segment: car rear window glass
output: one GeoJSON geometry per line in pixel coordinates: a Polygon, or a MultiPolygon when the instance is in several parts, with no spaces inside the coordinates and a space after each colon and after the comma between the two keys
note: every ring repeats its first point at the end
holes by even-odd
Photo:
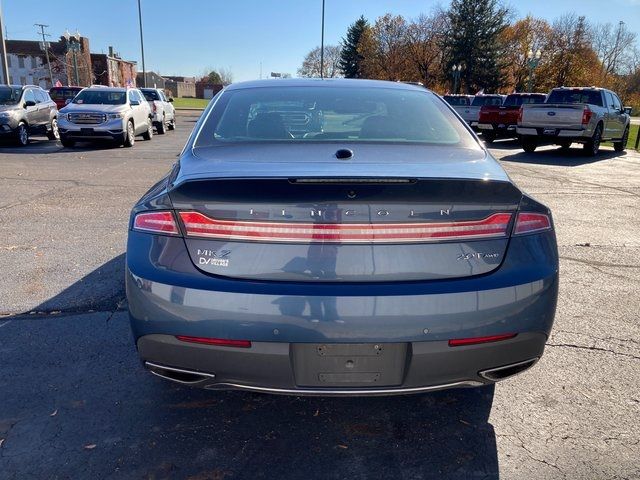
{"type": "Polygon", "coordinates": [[[471,102],[470,103],[470,98],[461,96],[462,97],[447,95],[446,95],[442,98],[444,98],[446,102],[453,106],[469,106],[471,102]]]}
{"type": "Polygon", "coordinates": [[[60,100],[73,99],[77,94],[80,90],[76,89],[62,88],[52,88],[49,93],[53,100],[60,100]]]}
{"type": "Polygon", "coordinates": [[[473,100],[471,104],[473,106],[501,106],[503,101],[503,97],[491,96],[476,96],[473,100]]]}
{"type": "Polygon", "coordinates": [[[278,87],[274,86],[231,90],[224,92],[215,104],[198,137],[196,146],[236,143],[274,141],[289,142],[414,142],[424,144],[476,144],[462,124],[441,99],[429,92],[396,88],[358,88],[327,86],[312,86],[278,87]]]}
{"type": "Polygon", "coordinates": [[[126,103],[126,92],[122,91],[89,90],[84,90],[75,97],[73,101],[74,104],[96,104],[117,105],[126,103]]]}
{"type": "Polygon", "coordinates": [[[161,100],[160,96],[156,90],[142,90],[142,92],[144,96],[147,101],[161,100]]]}
{"type": "Polygon", "coordinates": [[[530,95],[526,96],[520,95],[508,95],[504,101],[503,106],[520,106],[524,104],[536,104],[543,103],[546,97],[543,95],[530,95]]]}
{"type": "Polygon", "coordinates": [[[553,90],[550,94],[546,102],[550,104],[589,104],[598,106],[602,106],[602,96],[600,91],[594,90],[586,90],[576,89],[574,90],[565,89],[561,90],[553,90]]]}

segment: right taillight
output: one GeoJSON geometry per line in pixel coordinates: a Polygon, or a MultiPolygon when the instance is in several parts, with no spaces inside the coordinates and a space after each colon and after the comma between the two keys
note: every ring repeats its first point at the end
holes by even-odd
{"type": "Polygon", "coordinates": [[[582,121],[582,125],[586,125],[590,122],[593,112],[589,109],[590,108],[585,106],[583,112],[582,121]]]}
{"type": "Polygon", "coordinates": [[[532,233],[551,229],[551,221],[549,216],[545,214],[526,212],[520,212],[517,216],[513,234],[515,235],[532,233]]]}
{"type": "Polygon", "coordinates": [[[134,230],[156,233],[178,235],[179,231],[172,212],[168,211],[158,211],[156,212],[146,212],[138,213],[135,217],[133,225],[134,230]]]}

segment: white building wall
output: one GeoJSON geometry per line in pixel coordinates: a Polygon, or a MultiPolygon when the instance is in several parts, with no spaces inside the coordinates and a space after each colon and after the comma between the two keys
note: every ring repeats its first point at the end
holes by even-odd
{"type": "Polygon", "coordinates": [[[50,86],[47,80],[49,76],[46,65],[41,56],[30,56],[24,55],[8,54],[7,57],[9,65],[9,73],[12,84],[16,84],[23,85],[27,84],[38,85],[44,88],[48,88],[50,86]]]}

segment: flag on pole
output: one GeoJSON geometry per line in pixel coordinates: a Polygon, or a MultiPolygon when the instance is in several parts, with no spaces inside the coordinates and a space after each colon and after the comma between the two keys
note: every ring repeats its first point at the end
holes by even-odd
{"type": "Polygon", "coordinates": [[[59,81],[61,80],[57,80],[54,85],[56,87],[61,87],[64,85],[59,81]]]}

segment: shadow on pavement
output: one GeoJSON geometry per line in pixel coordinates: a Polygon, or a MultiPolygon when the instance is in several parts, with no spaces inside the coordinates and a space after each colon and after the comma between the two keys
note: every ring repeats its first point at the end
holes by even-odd
{"type": "MultiPolygon", "coordinates": [[[[559,148],[545,149],[537,150],[532,153],[527,153],[521,150],[513,154],[502,156],[499,160],[504,161],[533,164],[557,166],[575,167],[594,163],[605,160],[608,160],[625,156],[625,152],[616,152],[611,149],[601,149],[599,153],[593,157],[588,157],[583,154],[581,146],[575,145],[568,151],[563,151],[559,148]]],[[[491,149],[497,149],[497,144],[492,144],[491,149]]]]}
{"type": "Polygon", "coordinates": [[[123,253],[104,264],[59,293],[31,310],[35,312],[47,312],[58,311],[64,313],[85,313],[89,311],[112,311],[122,304],[125,298],[124,281],[125,254],[123,253]]]}
{"type": "MultiPolygon", "coordinates": [[[[0,363],[5,374],[0,375],[0,438],[4,438],[0,466],[4,478],[188,478],[199,479],[250,478],[438,478],[498,478],[497,446],[493,427],[488,421],[494,394],[494,386],[398,397],[346,398],[287,397],[237,392],[218,392],[189,389],[151,376],[139,363],[132,340],[126,312],[105,311],[51,317],[4,317],[0,322],[0,363]]],[[[100,267],[40,307],[54,306],[67,311],[90,305],[108,310],[123,292],[123,255],[100,267]]]]}

